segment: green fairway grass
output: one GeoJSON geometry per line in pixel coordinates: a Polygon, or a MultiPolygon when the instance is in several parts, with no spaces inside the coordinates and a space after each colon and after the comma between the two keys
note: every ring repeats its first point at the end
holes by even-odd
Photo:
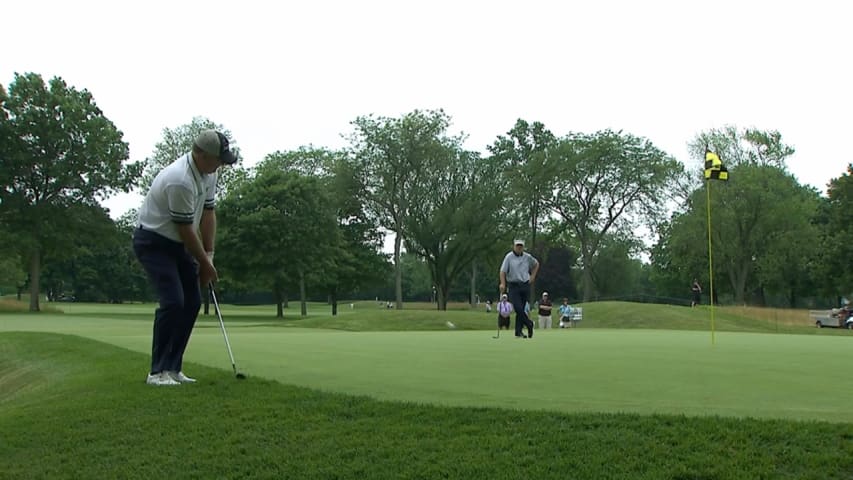
{"type": "MultiPolygon", "coordinates": [[[[483,329],[493,320],[480,312],[391,311],[360,308],[342,312],[337,318],[320,314],[277,322],[261,307],[223,307],[238,367],[247,374],[326,391],[369,396],[379,399],[454,406],[482,406],[570,413],[581,412],[706,415],[853,422],[853,384],[845,381],[845,367],[853,361],[853,338],[841,329],[826,335],[812,335],[818,329],[802,327],[799,335],[720,331],[713,346],[707,331],[636,328],[584,328],[538,332],[532,340],[518,340],[506,331],[496,340],[493,331],[483,329]],[[448,317],[461,328],[451,331],[443,324],[448,317]]],[[[150,352],[151,306],[71,305],[63,315],[0,315],[0,331],[22,330],[67,333],[89,337],[143,353],[150,352]]],[[[200,319],[188,348],[187,361],[224,369],[231,368],[217,321],[210,317],[200,319]]],[[[658,312],[658,326],[690,324],[699,312],[685,308],[645,305],[636,312],[658,312]]],[[[628,318],[630,322],[651,323],[655,320],[639,313],[628,318]]],[[[135,375],[141,382],[147,372],[147,362],[139,363],[135,375]]],[[[748,330],[751,324],[738,325],[734,318],[732,330],[748,330]]],[[[624,310],[625,304],[616,304],[615,310],[624,310]]],[[[594,324],[595,317],[583,321],[594,324]]]]}
{"type": "Polygon", "coordinates": [[[150,387],[137,374],[149,356],[80,337],[54,334],[0,332],[0,479],[188,478],[333,479],[649,479],[848,479],[853,468],[853,424],[665,415],[566,413],[462,407],[452,408],[372,400],[366,397],[324,393],[255,377],[239,382],[229,371],[192,364],[186,365],[203,380],[199,384],[174,387],[150,387]]]}

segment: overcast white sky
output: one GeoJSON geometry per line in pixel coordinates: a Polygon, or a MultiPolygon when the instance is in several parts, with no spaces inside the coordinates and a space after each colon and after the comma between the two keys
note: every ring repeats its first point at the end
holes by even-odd
{"type": "MultiPolygon", "coordinates": [[[[334,148],[346,145],[340,134],[350,132],[350,121],[362,114],[397,116],[414,109],[444,109],[454,118],[454,130],[469,133],[468,148],[482,151],[519,118],[541,121],[556,134],[612,128],[643,136],[682,161],[688,161],[686,145],[698,132],[727,124],[781,131],[784,141],[798,150],[787,164],[800,181],[824,191],[827,181],[844,173],[853,156],[849,151],[853,113],[853,19],[851,3],[831,1],[534,1],[304,1],[296,2],[155,0],[143,2],[30,0],[3,3],[0,84],[8,87],[15,72],[37,72],[48,78],[59,75],[75,87],[91,91],[102,110],[124,133],[133,160],[149,157],[164,127],[174,128],[202,115],[230,129],[249,166],[268,153],[309,144],[334,148]]],[[[114,217],[139,204],[140,198],[123,194],[106,202],[114,217]]]]}

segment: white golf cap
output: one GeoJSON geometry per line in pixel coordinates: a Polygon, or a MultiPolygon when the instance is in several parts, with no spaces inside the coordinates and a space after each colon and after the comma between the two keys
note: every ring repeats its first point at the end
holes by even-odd
{"type": "Polygon", "coordinates": [[[524,240],[518,239],[517,238],[514,242],[514,245],[519,245],[523,246],[525,245],[524,240]]]}
{"type": "Polygon", "coordinates": [[[548,292],[543,292],[542,295],[545,296],[549,296],[548,292]]]}

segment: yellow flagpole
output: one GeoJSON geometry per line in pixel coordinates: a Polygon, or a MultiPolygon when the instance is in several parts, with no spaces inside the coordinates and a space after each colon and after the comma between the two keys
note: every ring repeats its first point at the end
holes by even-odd
{"type": "Polygon", "coordinates": [[[711,335],[711,342],[713,346],[715,343],[715,325],[714,314],[713,281],[714,277],[713,272],[712,249],[711,220],[711,212],[710,179],[706,179],[707,207],[708,246],[709,267],[710,307],[711,335]]]}

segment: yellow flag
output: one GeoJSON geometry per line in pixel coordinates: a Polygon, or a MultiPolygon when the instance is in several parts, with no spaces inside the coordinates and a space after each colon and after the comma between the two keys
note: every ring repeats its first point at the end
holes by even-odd
{"type": "Polygon", "coordinates": [[[706,150],[705,157],[705,167],[704,176],[706,180],[715,179],[723,181],[728,181],[728,173],[726,168],[717,154],[709,150],[706,150]]]}
{"type": "Polygon", "coordinates": [[[715,169],[721,167],[722,163],[719,157],[716,153],[710,151],[706,151],[705,156],[705,169],[715,169]]]}

